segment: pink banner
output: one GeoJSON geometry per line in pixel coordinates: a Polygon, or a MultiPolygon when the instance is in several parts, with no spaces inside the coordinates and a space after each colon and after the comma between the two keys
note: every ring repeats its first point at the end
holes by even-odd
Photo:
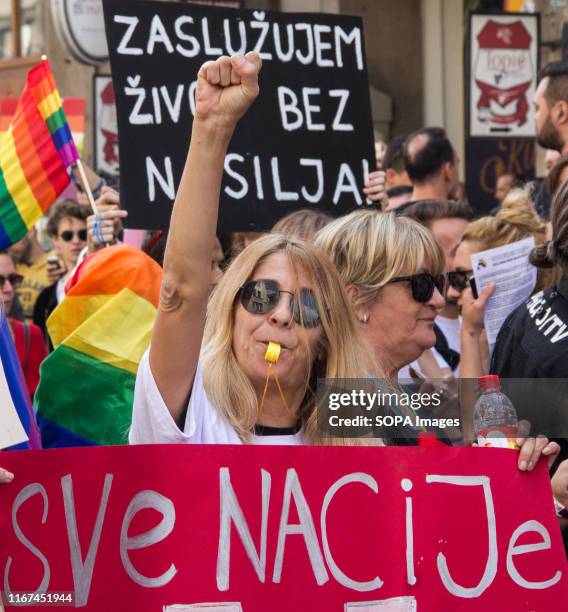
{"type": "Polygon", "coordinates": [[[85,610],[161,612],[165,606],[209,603],[199,610],[285,611],[470,611],[539,611],[559,609],[568,601],[567,563],[553,508],[548,474],[543,461],[532,474],[516,469],[517,453],[509,450],[473,449],[187,446],[140,446],[69,449],[2,453],[0,465],[16,473],[13,483],[0,486],[0,584],[5,597],[17,598],[39,590],[52,597],[62,592],[85,610]]]}

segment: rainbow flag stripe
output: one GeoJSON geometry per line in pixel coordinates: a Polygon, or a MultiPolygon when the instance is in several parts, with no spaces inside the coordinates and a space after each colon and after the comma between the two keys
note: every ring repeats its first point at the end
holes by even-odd
{"type": "Polygon", "coordinates": [[[61,100],[51,69],[46,59],[28,72],[28,83],[41,115],[48,128],[55,145],[63,163],[67,168],[77,161],[78,156],[61,100]]]}
{"type": "MultiPolygon", "coordinates": [[[[83,151],[85,124],[85,114],[86,104],[84,98],[64,98],[62,101],[64,111],[80,158],[83,151]]],[[[18,98],[10,97],[5,97],[0,99],[0,143],[12,120],[18,104],[18,98]]]]}
{"type": "Polygon", "coordinates": [[[77,283],[72,287],[48,320],[48,330],[55,349],[42,364],[40,380],[34,399],[44,447],[127,444],[131,421],[135,379],[140,359],[149,345],[157,308],[162,275],[161,267],[141,251],[128,245],[118,245],[101,250],[87,260],[79,270],[77,283]]]}
{"type": "Polygon", "coordinates": [[[15,113],[0,145],[0,249],[4,249],[20,239],[39,220],[69,183],[67,168],[77,160],[78,156],[48,61],[44,60],[29,71],[24,89],[16,107],[15,113]]]}

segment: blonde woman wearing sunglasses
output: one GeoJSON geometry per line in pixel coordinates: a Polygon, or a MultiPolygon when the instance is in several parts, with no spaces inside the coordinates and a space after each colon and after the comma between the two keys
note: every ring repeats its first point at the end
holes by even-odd
{"type": "Polygon", "coordinates": [[[394,213],[378,213],[374,211],[357,211],[330,223],[316,235],[316,244],[330,255],[349,294],[362,333],[388,378],[396,380],[401,368],[413,362],[435,344],[434,322],[444,305],[444,255],[429,231],[413,220],[395,216],[394,213]]]}
{"type": "Polygon", "coordinates": [[[326,257],[309,244],[275,235],[264,236],[247,247],[233,262],[214,291],[208,305],[210,260],[214,246],[223,162],[234,127],[258,94],[259,56],[251,53],[246,56],[224,57],[204,65],[198,74],[197,104],[189,153],[174,206],[164,261],[164,277],[160,305],[149,352],[142,359],[137,378],[130,443],[218,443],[301,444],[322,442],[316,429],[316,377],[355,378],[367,375],[370,360],[336,271],[326,257]],[[265,358],[270,341],[281,346],[279,358],[271,365],[265,358]]]}

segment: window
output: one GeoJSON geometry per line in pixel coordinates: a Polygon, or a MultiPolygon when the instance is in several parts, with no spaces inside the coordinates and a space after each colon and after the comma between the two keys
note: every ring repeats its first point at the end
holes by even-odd
{"type": "Polygon", "coordinates": [[[43,18],[44,4],[35,0],[0,0],[0,60],[5,60],[28,56],[41,54],[44,45],[43,34],[43,18]]]}

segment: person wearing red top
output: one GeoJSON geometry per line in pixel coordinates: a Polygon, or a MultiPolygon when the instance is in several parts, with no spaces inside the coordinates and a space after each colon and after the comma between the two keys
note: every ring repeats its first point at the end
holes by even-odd
{"type": "Polygon", "coordinates": [[[30,397],[34,394],[39,382],[39,368],[41,363],[47,355],[47,349],[40,328],[33,324],[29,324],[10,317],[16,290],[24,277],[17,273],[14,261],[9,252],[0,250],[0,296],[4,311],[8,319],[14,340],[17,353],[24,375],[30,397]]]}
{"type": "Polygon", "coordinates": [[[38,326],[19,321],[15,319],[9,318],[8,319],[12,332],[18,357],[22,368],[30,397],[32,398],[38,385],[40,376],[39,369],[41,364],[48,354],[41,330],[38,326]]]}

